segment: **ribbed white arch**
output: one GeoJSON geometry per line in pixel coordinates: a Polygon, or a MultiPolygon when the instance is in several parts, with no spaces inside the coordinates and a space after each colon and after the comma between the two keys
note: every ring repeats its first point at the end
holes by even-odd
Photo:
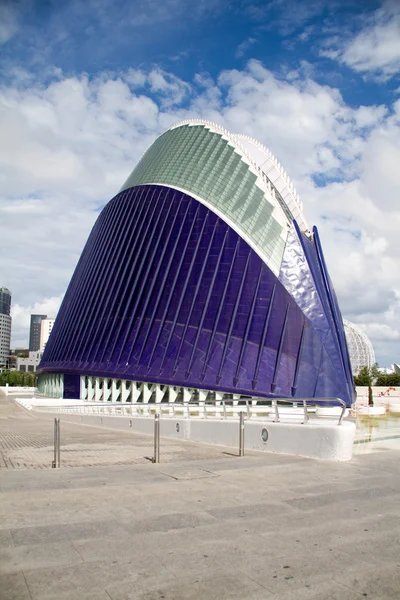
{"type": "MultiPolygon", "coordinates": [[[[248,162],[259,177],[265,183],[265,177],[276,190],[297,222],[301,230],[309,235],[310,231],[302,211],[303,209],[299,196],[294,186],[286,172],[268,148],[250,136],[239,134],[234,134],[223,127],[211,121],[198,119],[189,119],[184,121],[180,121],[170,128],[171,130],[186,125],[203,126],[213,132],[218,133],[225,137],[234,147],[237,152],[248,162]],[[255,159],[254,155],[242,142],[252,144],[265,155],[265,159],[261,164],[255,159]]],[[[267,191],[266,187],[263,191],[267,191]]]]}

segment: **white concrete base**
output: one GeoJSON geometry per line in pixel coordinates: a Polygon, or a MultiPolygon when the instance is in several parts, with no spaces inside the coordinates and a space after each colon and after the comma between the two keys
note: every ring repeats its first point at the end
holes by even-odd
{"type": "Polygon", "coordinates": [[[10,386],[7,384],[4,386],[0,386],[0,391],[4,392],[6,396],[10,395],[19,394],[28,394],[32,395],[32,393],[35,393],[36,389],[35,387],[19,386],[10,386]]]}
{"type": "Polygon", "coordinates": [[[386,413],[386,407],[384,406],[360,406],[356,411],[357,414],[363,416],[375,417],[376,416],[384,416],[386,413]]]}
{"type": "Polygon", "coordinates": [[[56,407],[75,406],[84,405],[84,402],[80,400],[68,400],[66,405],[66,400],[53,398],[48,398],[41,396],[37,397],[17,397],[13,399],[17,402],[29,410],[34,409],[38,407],[56,407]]]}
{"type": "MultiPolygon", "coordinates": [[[[336,421],[320,420],[315,419],[306,424],[294,423],[277,423],[250,419],[245,422],[245,448],[260,451],[294,455],[330,461],[343,461],[351,459],[356,429],[353,422],[345,422],[338,426],[336,421]],[[268,439],[264,442],[262,438],[263,430],[268,439]]],[[[209,419],[183,418],[161,419],[161,437],[165,437],[206,443],[227,446],[237,449],[239,444],[239,421],[235,419],[229,420],[214,421],[209,419]]],[[[127,417],[86,415],[55,413],[64,421],[75,422],[90,425],[101,426],[145,434],[153,436],[154,426],[154,417],[127,417]]]]}

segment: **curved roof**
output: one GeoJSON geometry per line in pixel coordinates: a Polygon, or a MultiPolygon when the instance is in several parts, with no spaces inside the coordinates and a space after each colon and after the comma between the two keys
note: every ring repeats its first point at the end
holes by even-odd
{"type": "Polygon", "coordinates": [[[274,193],[281,207],[290,220],[296,219],[302,231],[309,233],[309,228],[302,213],[303,207],[298,193],[286,172],[268,148],[252,137],[241,134],[235,134],[230,132],[221,126],[211,121],[194,119],[179,122],[170,129],[186,125],[204,125],[211,131],[221,134],[226,137],[234,144],[237,151],[247,160],[256,168],[264,183],[272,184],[274,193]]]}
{"type": "Polygon", "coordinates": [[[157,139],[143,156],[123,186],[120,191],[143,184],[165,185],[191,195],[224,219],[259,255],[275,274],[279,273],[290,223],[296,218],[302,231],[309,233],[306,223],[301,211],[301,204],[297,194],[287,175],[267,149],[251,139],[232,134],[216,124],[207,121],[189,120],[176,124],[157,139]],[[263,155],[261,161],[255,155],[255,149],[263,155]]]}
{"type": "Polygon", "coordinates": [[[357,375],[362,367],[367,366],[369,369],[376,362],[374,350],[371,342],[363,330],[358,326],[353,323],[343,319],[343,321],[350,357],[353,375],[357,375]]]}

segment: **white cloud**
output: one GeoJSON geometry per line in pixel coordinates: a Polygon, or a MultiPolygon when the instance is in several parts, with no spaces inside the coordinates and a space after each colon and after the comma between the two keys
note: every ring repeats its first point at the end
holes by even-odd
{"type": "Polygon", "coordinates": [[[233,131],[252,135],[269,147],[290,175],[301,194],[308,222],[319,225],[328,265],[346,318],[366,325],[380,353],[380,362],[389,364],[400,350],[395,338],[386,346],[388,328],[397,331],[400,302],[399,254],[400,207],[396,205],[399,194],[400,100],[391,107],[375,106],[348,107],[337,89],[317,84],[304,70],[284,81],[256,61],[250,61],[245,70],[223,71],[216,82],[204,74],[198,74],[190,84],[156,68],[149,72],[140,70],[117,74],[106,73],[92,80],[85,75],[59,79],[46,86],[40,82],[30,87],[6,87],[0,90],[0,170],[1,175],[0,236],[8,254],[0,283],[12,289],[14,302],[18,306],[13,333],[20,345],[24,335],[26,339],[30,311],[45,298],[59,298],[65,289],[89,232],[102,205],[115,195],[139,158],[156,136],[179,120],[190,117],[201,117],[216,121],[233,131]],[[316,177],[326,182],[323,188],[313,182],[316,177]]]}
{"type": "Polygon", "coordinates": [[[162,105],[165,107],[170,106],[179,105],[190,92],[191,90],[191,86],[172,74],[164,72],[161,68],[157,67],[150,72],[147,79],[152,93],[159,94],[163,97],[162,105]]]}
{"type": "Polygon", "coordinates": [[[23,306],[13,303],[11,312],[12,320],[13,347],[28,348],[29,342],[27,335],[30,325],[30,314],[45,314],[49,318],[56,318],[63,296],[63,294],[56,297],[44,298],[42,302],[37,302],[31,305],[23,306]]]}
{"type": "Polygon", "coordinates": [[[236,50],[235,55],[236,58],[240,58],[244,56],[247,52],[257,41],[255,38],[251,37],[241,42],[243,43],[239,44],[236,50]]]}
{"type": "Polygon", "coordinates": [[[370,74],[385,79],[392,77],[400,71],[400,3],[396,0],[387,0],[381,7],[371,14],[363,17],[362,28],[360,32],[343,45],[342,37],[331,41],[330,46],[320,53],[329,58],[336,59],[358,72],[365,74],[370,74]]]}

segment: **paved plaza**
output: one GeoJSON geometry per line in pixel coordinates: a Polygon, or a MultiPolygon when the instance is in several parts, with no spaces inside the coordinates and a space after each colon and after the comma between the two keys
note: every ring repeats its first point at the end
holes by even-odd
{"type": "MultiPolygon", "coordinates": [[[[46,414],[34,413],[28,411],[13,401],[12,396],[7,397],[0,391],[0,470],[27,469],[51,469],[54,456],[54,418],[46,414]]],[[[146,435],[123,433],[99,427],[88,427],[61,421],[61,438],[62,446],[61,459],[63,467],[84,467],[122,465],[146,464],[150,463],[154,453],[152,437],[146,435]]],[[[232,448],[220,447],[165,439],[162,443],[162,463],[174,461],[232,457],[232,448]]]]}
{"type": "MultiPolygon", "coordinates": [[[[182,443],[162,440],[165,450],[162,464],[152,464],[143,456],[151,451],[148,437],[126,434],[84,426],[64,424],[63,431],[72,447],[77,444],[76,455],[103,443],[108,450],[97,454],[106,457],[102,466],[64,466],[60,469],[41,468],[34,460],[11,459],[20,465],[0,469],[0,600],[231,600],[357,600],[362,599],[387,600],[400,598],[400,453],[389,450],[355,456],[350,463],[329,463],[302,458],[255,453],[242,458],[233,457],[234,451],[182,443]],[[118,459],[124,446],[131,455],[123,465],[118,459]]],[[[22,446],[43,438],[44,418],[38,419],[14,405],[13,400],[1,397],[0,424],[11,440],[14,431],[22,446]]],[[[95,453],[88,464],[98,464],[95,453]]]]}

